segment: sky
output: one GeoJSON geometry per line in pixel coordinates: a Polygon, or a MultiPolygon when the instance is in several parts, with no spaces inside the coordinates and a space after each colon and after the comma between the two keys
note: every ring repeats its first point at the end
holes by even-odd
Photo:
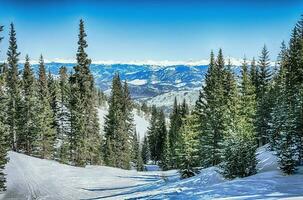
{"type": "Polygon", "coordinates": [[[211,50],[217,52],[221,47],[225,56],[238,58],[258,56],[263,45],[266,44],[271,54],[271,59],[276,59],[282,40],[288,41],[293,27],[303,12],[303,1],[299,0],[202,0],[101,0],[73,0],[0,0],[0,24],[5,26],[5,31],[1,34],[6,38],[0,45],[0,60],[4,60],[6,56],[9,23],[13,22],[17,33],[18,46],[22,60],[27,53],[32,60],[37,60],[41,53],[48,60],[74,60],[77,49],[77,37],[79,20],[84,19],[88,45],[87,51],[90,58],[94,61],[120,61],[124,62],[138,60],[142,61],[153,60],[186,61],[208,59],[211,50]]]}

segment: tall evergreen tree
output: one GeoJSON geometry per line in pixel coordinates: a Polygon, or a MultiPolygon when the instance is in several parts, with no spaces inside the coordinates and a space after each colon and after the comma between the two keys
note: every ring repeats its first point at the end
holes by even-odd
{"type": "Polygon", "coordinates": [[[269,54],[269,53],[266,47],[267,46],[264,46],[261,53],[258,64],[260,70],[259,77],[259,87],[255,89],[258,91],[257,96],[257,103],[256,124],[256,128],[258,136],[257,138],[258,140],[259,146],[263,145],[268,142],[268,135],[269,127],[268,122],[270,119],[270,113],[272,105],[271,99],[268,94],[269,93],[271,77],[269,54]]]}
{"type": "MultiPolygon", "coordinates": [[[[0,78],[0,192],[2,192],[6,190],[6,179],[4,171],[5,166],[8,161],[7,154],[7,152],[9,148],[9,131],[8,127],[6,123],[8,105],[7,107],[7,103],[8,98],[4,88],[5,88],[6,84],[6,72],[2,70],[1,69],[0,78]]],[[[0,33],[2,32],[4,27],[0,25],[0,33]]],[[[0,37],[0,42],[2,41],[3,37],[0,37]]]]}
{"type": "Polygon", "coordinates": [[[160,162],[160,166],[161,166],[167,169],[169,165],[168,163],[170,163],[170,157],[166,155],[168,154],[165,152],[169,152],[169,146],[166,144],[170,143],[167,141],[168,137],[164,112],[162,109],[158,112],[158,117],[156,125],[156,130],[158,138],[157,139],[157,149],[156,147],[157,153],[156,160],[159,160],[160,162]]]}
{"type": "Polygon", "coordinates": [[[20,90],[20,81],[18,67],[19,56],[20,54],[17,49],[17,45],[16,34],[14,27],[15,26],[11,23],[10,27],[9,40],[9,47],[7,52],[8,74],[7,78],[8,96],[8,111],[7,109],[8,114],[7,123],[9,127],[10,139],[10,143],[11,149],[16,151],[18,150],[17,143],[18,137],[17,132],[21,129],[20,124],[20,103],[21,99],[20,90]]]}
{"type": "Polygon", "coordinates": [[[41,55],[39,63],[38,84],[38,93],[39,99],[37,117],[38,115],[38,135],[34,145],[34,155],[38,156],[42,158],[52,159],[54,155],[55,132],[54,125],[53,126],[54,119],[54,115],[50,103],[50,98],[47,79],[44,62],[42,55],[41,55]]]}
{"type": "Polygon", "coordinates": [[[228,122],[227,133],[225,137],[223,155],[223,163],[221,163],[222,174],[227,178],[243,177],[251,175],[256,173],[256,164],[257,162],[255,153],[256,151],[256,147],[254,127],[254,122],[253,122],[255,111],[255,98],[254,87],[248,73],[248,65],[245,58],[241,70],[240,93],[238,96],[237,92],[237,88],[233,86],[232,99],[234,103],[229,105],[229,110],[232,114],[228,122]]]}
{"type": "Polygon", "coordinates": [[[148,133],[147,131],[149,145],[150,151],[150,156],[151,160],[155,161],[156,163],[158,156],[157,157],[157,152],[158,134],[157,129],[158,111],[157,109],[154,105],[152,108],[151,115],[150,124],[148,128],[148,133]]]}
{"type": "MultiPolygon", "coordinates": [[[[167,148],[169,145],[170,150],[170,153],[173,159],[176,159],[176,146],[180,138],[180,128],[182,124],[182,122],[181,117],[182,119],[181,113],[181,109],[179,105],[178,104],[176,97],[175,97],[174,101],[173,110],[170,117],[170,126],[168,134],[168,140],[169,144],[168,143],[167,148]]],[[[171,166],[174,167],[178,167],[175,165],[171,166]]],[[[174,162],[175,164],[178,162],[174,162]]]]}
{"type": "Polygon", "coordinates": [[[144,165],[145,164],[147,164],[147,163],[150,159],[150,152],[148,139],[147,135],[145,135],[143,141],[142,148],[141,152],[144,165]]]}
{"type": "Polygon", "coordinates": [[[19,136],[18,143],[19,149],[23,151],[28,155],[31,155],[32,153],[34,141],[36,140],[37,136],[37,114],[39,111],[37,108],[38,103],[37,86],[35,77],[29,62],[29,58],[30,57],[26,56],[22,78],[22,94],[23,98],[22,101],[21,114],[22,118],[21,123],[22,129],[19,136]]]}
{"type": "Polygon", "coordinates": [[[199,140],[198,127],[196,122],[197,118],[196,114],[192,114],[183,119],[184,121],[181,128],[181,138],[176,150],[177,152],[178,161],[178,165],[180,168],[180,173],[182,178],[187,178],[193,176],[197,173],[197,171],[196,167],[198,167],[200,163],[199,162],[199,140]]]}
{"type": "Polygon", "coordinates": [[[77,166],[84,166],[87,164],[95,164],[100,163],[101,159],[100,151],[101,147],[101,140],[99,130],[99,126],[97,114],[96,103],[96,98],[94,90],[94,79],[91,73],[89,68],[91,61],[85,51],[88,45],[85,39],[87,35],[86,34],[84,28],[84,24],[83,20],[80,20],[78,40],[77,64],[74,68],[74,73],[70,78],[71,90],[73,91],[71,94],[70,108],[71,110],[71,142],[72,162],[77,166]]]}
{"type": "Polygon", "coordinates": [[[250,71],[250,75],[252,83],[256,91],[254,92],[258,94],[260,93],[259,88],[260,90],[259,83],[259,75],[260,77],[259,73],[260,73],[259,67],[256,63],[254,56],[251,62],[250,71]]]}
{"type": "Polygon", "coordinates": [[[130,169],[131,153],[131,137],[133,137],[133,127],[132,120],[133,122],[132,114],[132,110],[130,98],[126,83],[123,87],[122,85],[119,74],[116,74],[113,79],[111,95],[109,101],[109,111],[105,119],[105,124],[104,128],[105,136],[105,152],[104,156],[105,162],[108,165],[125,169],[130,169]]]}
{"type": "Polygon", "coordinates": [[[220,50],[216,62],[215,60],[213,52],[211,52],[209,68],[205,77],[205,83],[203,87],[198,100],[196,104],[195,111],[199,118],[200,130],[201,152],[201,163],[203,167],[213,166],[219,164],[221,161],[221,151],[223,147],[223,143],[222,143],[225,130],[224,113],[226,106],[224,100],[224,87],[223,82],[225,75],[225,71],[224,60],[222,50],[220,50]]]}

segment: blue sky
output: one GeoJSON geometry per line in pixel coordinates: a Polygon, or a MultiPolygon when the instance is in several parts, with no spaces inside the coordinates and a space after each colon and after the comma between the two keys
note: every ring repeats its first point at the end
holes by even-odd
{"type": "Polygon", "coordinates": [[[0,0],[0,24],[5,25],[4,40],[0,45],[0,60],[5,59],[7,44],[8,27],[10,22],[14,22],[16,29],[19,49],[22,59],[26,53],[33,59],[37,59],[41,52],[48,61],[58,58],[65,59],[74,59],[77,47],[78,22],[80,18],[84,18],[88,37],[88,54],[94,60],[117,60],[121,61],[140,60],[198,60],[208,58],[211,50],[217,51],[221,47],[225,55],[241,59],[245,55],[249,58],[258,55],[263,44],[267,45],[271,53],[272,60],[276,58],[282,40],[288,41],[292,28],[303,12],[303,1],[297,0],[250,0],[231,0],[227,1],[219,0],[208,1],[186,0],[161,0],[120,0],[80,1],[63,0],[59,1],[55,0],[50,1],[40,0],[0,0]]]}

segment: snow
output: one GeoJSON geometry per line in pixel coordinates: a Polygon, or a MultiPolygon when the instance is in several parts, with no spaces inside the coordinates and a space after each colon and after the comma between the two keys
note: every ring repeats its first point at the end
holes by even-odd
{"type": "Polygon", "coordinates": [[[145,85],[147,82],[147,80],[143,79],[135,79],[131,81],[128,81],[129,84],[140,86],[141,85],[145,85]]]}
{"type": "MultiPolygon", "coordinates": [[[[175,97],[176,97],[178,102],[181,103],[182,103],[184,99],[185,99],[187,103],[190,107],[194,106],[199,96],[199,91],[200,87],[198,88],[193,88],[190,90],[184,90],[168,92],[163,94],[159,95],[147,100],[146,103],[150,106],[155,105],[159,107],[171,107],[173,106],[175,97]]],[[[180,86],[178,83],[177,87],[180,86]]]]}
{"type": "MultiPolygon", "coordinates": [[[[177,170],[164,171],[156,171],[138,172],[134,170],[125,170],[102,166],[88,166],[85,168],[81,168],[60,164],[54,161],[40,159],[13,152],[9,152],[10,161],[6,167],[8,190],[4,199],[15,200],[31,199],[70,200],[81,199],[85,200],[102,199],[220,199],[224,200],[253,199],[303,199],[303,168],[301,168],[297,174],[289,176],[283,175],[277,168],[277,162],[274,152],[268,151],[266,146],[258,148],[258,174],[244,178],[239,178],[232,180],[226,180],[218,173],[218,169],[214,167],[203,169],[197,176],[186,179],[180,180],[177,170]]],[[[152,170],[158,166],[152,165],[148,165],[152,170]]]]}

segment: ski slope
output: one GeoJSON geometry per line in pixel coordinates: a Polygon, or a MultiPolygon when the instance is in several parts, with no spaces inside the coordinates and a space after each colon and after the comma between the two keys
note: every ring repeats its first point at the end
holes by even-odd
{"type": "Polygon", "coordinates": [[[75,200],[79,199],[84,200],[111,199],[220,199],[303,199],[303,170],[301,169],[297,174],[290,176],[283,175],[277,168],[277,161],[273,153],[268,151],[263,147],[258,150],[258,156],[259,162],[258,167],[259,171],[256,175],[241,179],[230,180],[224,180],[215,167],[203,169],[199,175],[188,179],[179,180],[177,171],[173,170],[165,172],[158,171],[148,172],[138,172],[131,170],[125,170],[101,166],[89,166],[85,168],[79,168],[65,165],[52,161],[35,158],[13,152],[9,152],[10,161],[6,167],[5,171],[8,175],[8,190],[4,198],[10,200],[29,200],[34,199],[45,200],[75,200]]]}

